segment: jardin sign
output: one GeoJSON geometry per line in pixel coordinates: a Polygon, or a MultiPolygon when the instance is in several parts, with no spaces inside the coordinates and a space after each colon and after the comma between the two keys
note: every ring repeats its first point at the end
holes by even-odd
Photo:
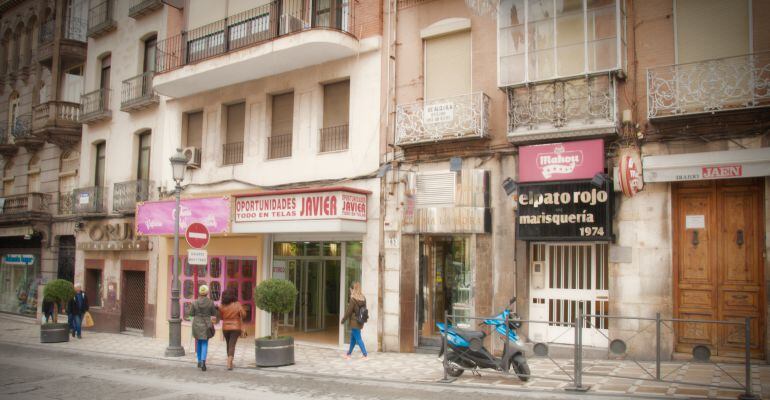
{"type": "Polygon", "coordinates": [[[612,190],[595,188],[589,181],[571,181],[568,182],[525,184],[519,185],[518,208],[516,219],[516,234],[518,239],[543,241],[552,240],[566,241],[589,240],[612,240],[612,220],[611,216],[612,202],[612,190]]]}

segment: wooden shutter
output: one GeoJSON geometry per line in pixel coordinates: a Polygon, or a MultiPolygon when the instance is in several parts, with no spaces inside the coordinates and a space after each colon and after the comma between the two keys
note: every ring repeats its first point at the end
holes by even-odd
{"type": "Polygon", "coordinates": [[[245,103],[240,103],[236,104],[233,104],[226,107],[227,118],[226,135],[226,143],[236,143],[244,141],[245,115],[245,103]]]}
{"type": "Polygon", "coordinates": [[[349,119],[349,103],[350,81],[346,81],[330,84],[324,86],[323,124],[324,128],[344,125],[348,125],[349,119]]]}
{"type": "Polygon", "coordinates": [[[276,95],[272,97],[272,124],[271,135],[276,136],[286,134],[291,134],[293,130],[293,119],[294,93],[285,93],[287,94],[276,95]]]}
{"type": "Polygon", "coordinates": [[[471,40],[470,31],[466,31],[424,40],[425,41],[425,99],[429,100],[471,93],[471,40]]]}

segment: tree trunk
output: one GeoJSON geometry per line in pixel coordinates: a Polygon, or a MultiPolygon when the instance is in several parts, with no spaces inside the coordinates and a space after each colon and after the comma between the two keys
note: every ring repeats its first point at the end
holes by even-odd
{"type": "Polygon", "coordinates": [[[59,305],[60,304],[56,303],[54,305],[54,312],[52,317],[53,321],[53,323],[58,323],[59,305]]]}
{"type": "Polygon", "coordinates": [[[274,312],[272,315],[271,313],[272,325],[272,339],[274,340],[278,338],[278,327],[279,319],[275,317],[274,312]]]}

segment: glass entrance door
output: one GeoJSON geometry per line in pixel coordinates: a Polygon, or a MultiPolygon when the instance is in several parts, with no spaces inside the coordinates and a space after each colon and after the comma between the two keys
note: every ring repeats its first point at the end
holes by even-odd
{"type": "Polygon", "coordinates": [[[325,329],[324,309],[325,289],[324,264],[320,261],[302,261],[302,273],[303,275],[301,293],[302,302],[303,330],[307,332],[319,331],[325,329]]]}
{"type": "Polygon", "coordinates": [[[473,283],[471,259],[469,252],[470,237],[424,237],[420,244],[420,250],[418,306],[418,321],[420,341],[424,345],[433,345],[439,334],[435,324],[439,322],[445,322],[445,312],[455,317],[453,324],[467,328],[471,326],[470,321],[467,317],[472,316],[472,289],[473,283]]]}

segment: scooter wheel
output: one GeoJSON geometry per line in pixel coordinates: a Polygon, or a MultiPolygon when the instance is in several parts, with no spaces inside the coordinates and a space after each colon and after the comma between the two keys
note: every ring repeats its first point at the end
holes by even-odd
{"type": "Polygon", "coordinates": [[[456,377],[460,377],[464,373],[464,369],[455,367],[460,365],[460,357],[454,353],[450,353],[448,358],[447,373],[449,376],[456,377]]]}
{"type": "Polygon", "coordinates": [[[525,357],[521,354],[517,354],[512,358],[511,363],[513,367],[516,374],[520,380],[525,382],[529,380],[531,372],[525,357]]]}

